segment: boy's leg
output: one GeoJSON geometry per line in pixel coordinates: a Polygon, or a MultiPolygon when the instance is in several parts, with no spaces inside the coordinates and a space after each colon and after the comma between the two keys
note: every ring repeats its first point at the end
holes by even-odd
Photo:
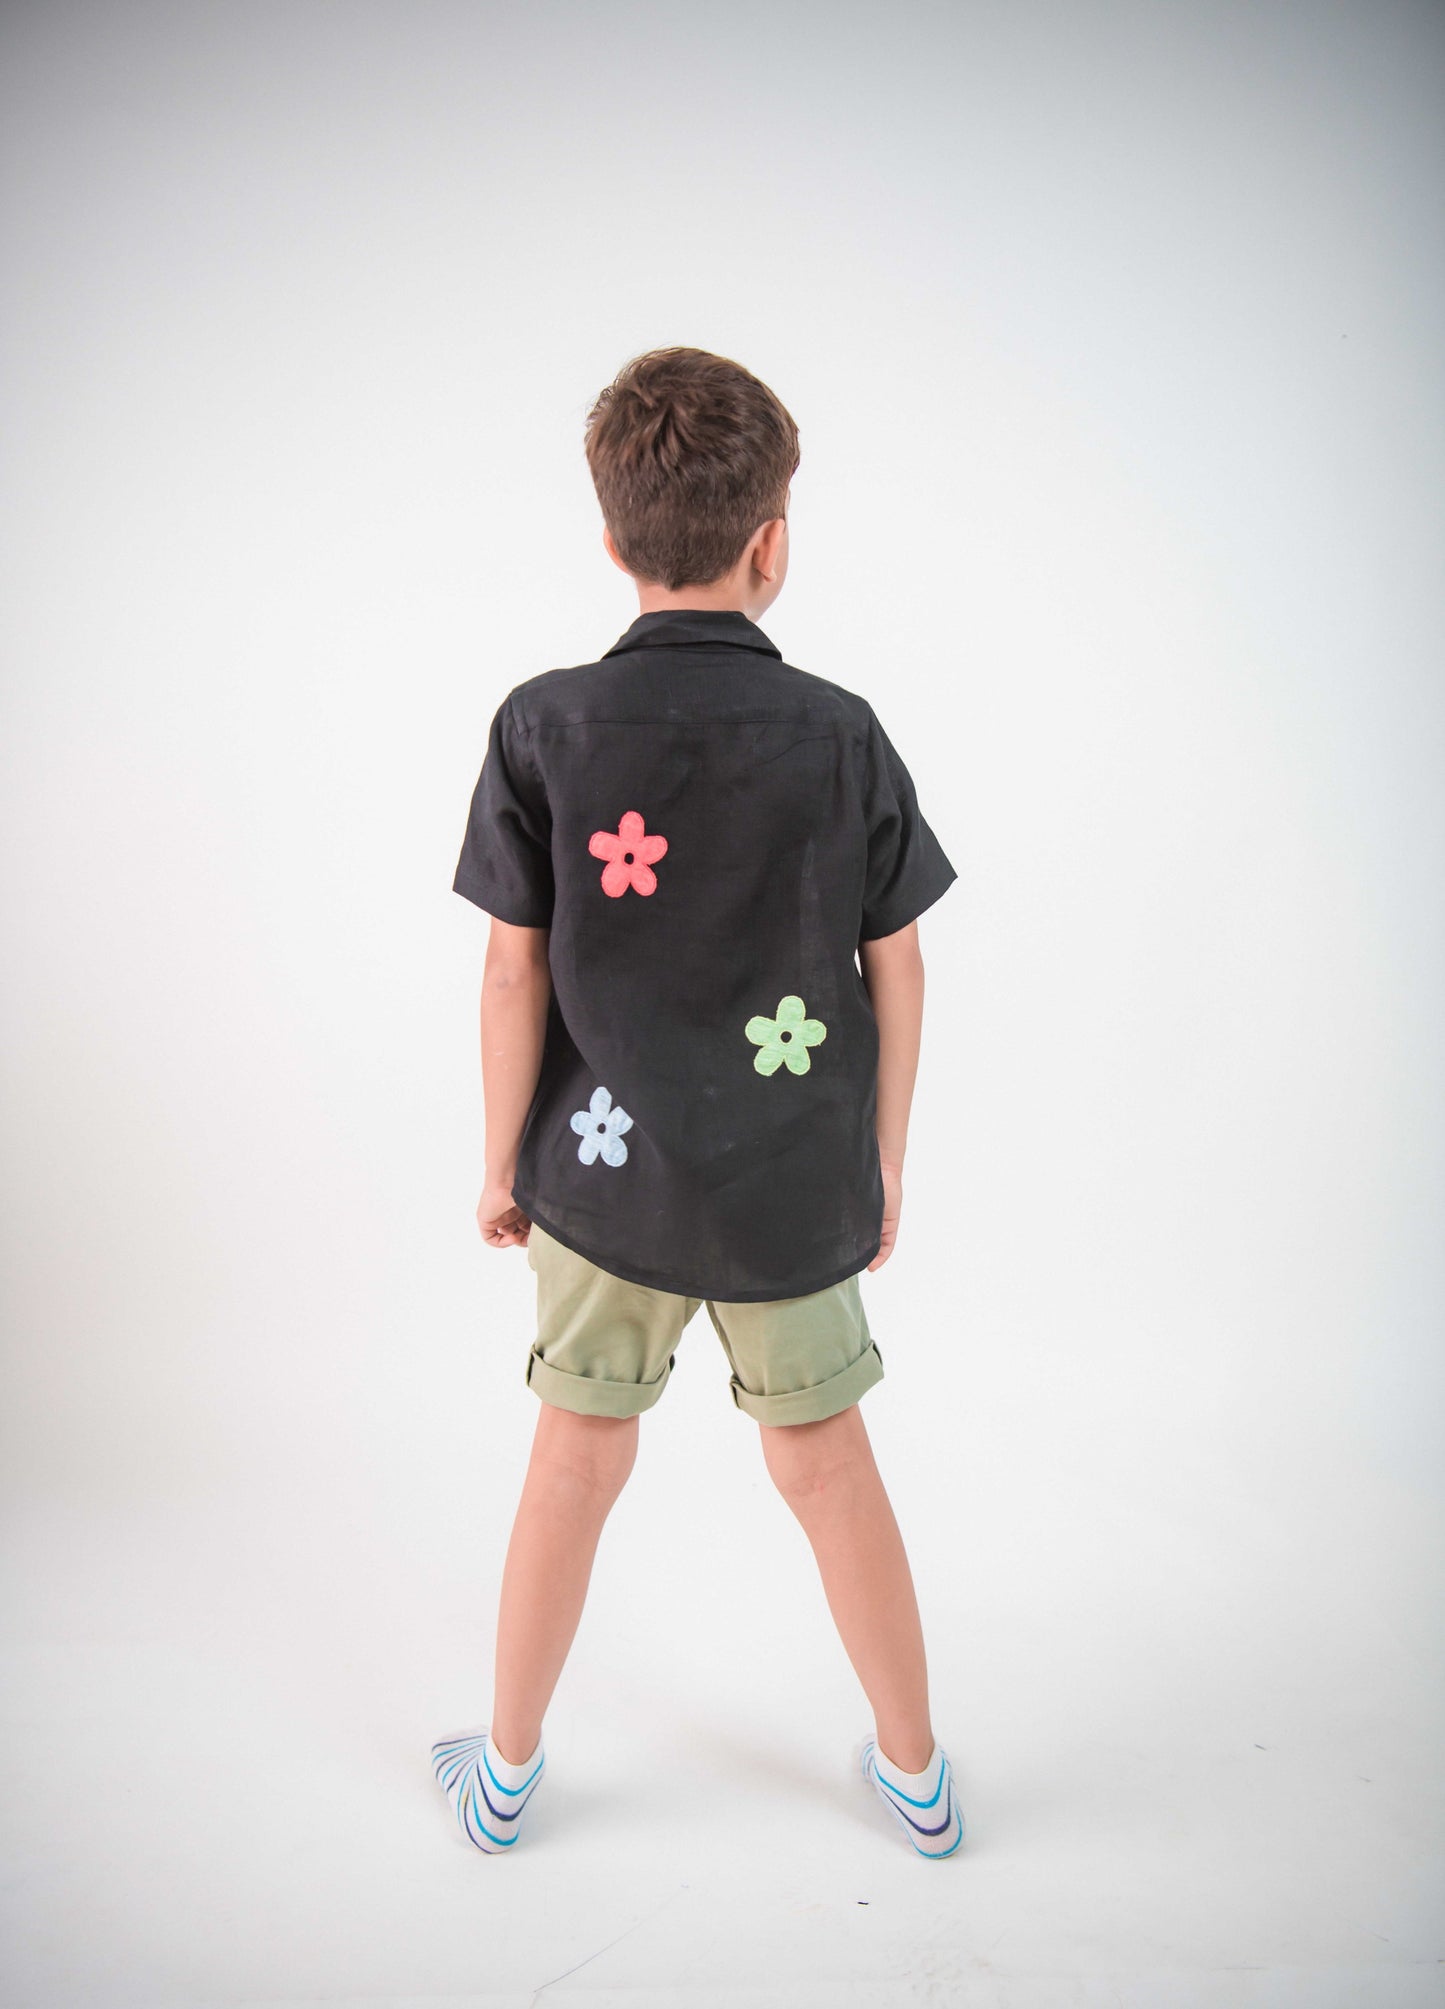
{"type": "Polygon", "coordinates": [[[504,1565],[497,1630],[491,1740],[500,1757],[513,1764],[525,1763],[540,1739],[542,1720],[579,1624],[601,1529],[636,1461],[640,1419],[577,1414],[545,1401],[541,1402],[531,1454],[504,1565]]]}
{"type": "Polygon", "coordinates": [[[765,1462],[774,1483],[799,1521],[815,1554],[828,1603],[847,1653],[873,1709],[879,1747],[887,1760],[905,1773],[926,1766],[935,1745],[930,1719],[924,1642],[912,1576],[898,1527],[857,1402],[827,1419],[784,1425],[759,1425],[765,1462]]]}

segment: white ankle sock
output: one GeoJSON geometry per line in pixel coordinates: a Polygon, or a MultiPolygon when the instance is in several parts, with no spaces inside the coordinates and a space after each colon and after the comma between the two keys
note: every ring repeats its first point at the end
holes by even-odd
{"type": "Polygon", "coordinates": [[[476,1726],[439,1741],[431,1747],[431,1765],[466,1839],[485,1853],[505,1853],[520,1838],[524,1813],[543,1775],[546,1760],[541,1738],[531,1756],[520,1764],[508,1764],[492,1746],[488,1726],[476,1726]]]}
{"type": "Polygon", "coordinates": [[[486,1734],[488,1755],[492,1771],[503,1785],[511,1791],[518,1791],[526,1782],[535,1768],[542,1753],[540,1739],[528,1758],[513,1765],[504,1758],[492,1740],[489,1729],[486,1734]]]}
{"type": "Polygon", "coordinates": [[[871,1779],[882,1800],[904,1829],[917,1853],[934,1858],[949,1856],[960,1846],[964,1835],[964,1817],[956,1797],[951,1762],[936,1741],[928,1763],[921,1771],[909,1773],[896,1766],[879,1750],[874,1736],[864,1740],[861,1756],[863,1774],[871,1779]]]}

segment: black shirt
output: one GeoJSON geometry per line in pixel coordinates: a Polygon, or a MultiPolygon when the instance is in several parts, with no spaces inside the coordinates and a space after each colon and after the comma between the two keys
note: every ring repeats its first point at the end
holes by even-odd
{"type": "Polygon", "coordinates": [[[494,715],[453,889],[504,922],[549,929],[550,998],[541,1071],[521,1142],[512,1197],[527,1216],[568,1247],[621,1278],[700,1299],[757,1301],[810,1294],[865,1268],[880,1249],[883,1195],[875,1125],[879,1031],[855,955],[859,941],[897,932],[939,898],[958,875],[919,810],[911,777],[865,698],[785,663],[765,634],[740,611],[684,609],[643,613],[597,663],[546,671],[514,685],[494,715]]]}

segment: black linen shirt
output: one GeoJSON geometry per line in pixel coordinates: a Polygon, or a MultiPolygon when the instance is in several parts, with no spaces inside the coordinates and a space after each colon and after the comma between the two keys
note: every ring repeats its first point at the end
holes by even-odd
{"type": "Polygon", "coordinates": [[[512,1198],[548,1234],[618,1277],[695,1298],[744,1303],[810,1294],[865,1268],[880,1249],[883,1195],[876,1131],[878,1027],[855,955],[859,941],[896,933],[939,898],[958,875],[920,811],[909,772],[864,697],[785,663],[765,633],[740,611],[672,609],[640,615],[597,663],[546,671],[514,685],[495,713],[452,886],[501,921],[547,930],[552,987],[540,1075],[521,1139],[512,1198]]]}

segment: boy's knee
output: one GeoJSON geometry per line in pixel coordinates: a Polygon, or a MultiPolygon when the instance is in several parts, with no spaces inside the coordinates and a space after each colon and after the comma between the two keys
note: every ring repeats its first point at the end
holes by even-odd
{"type": "Polygon", "coordinates": [[[872,1456],[857,1403],[840,1413],[820,1421],[788,1425],[759,1425],[765,1463],[776,1488],[792,1504],[823,1498],[854,1484],[872,1456]]]}
{"type": "Polygon", "coordinates": [[[544,1402],[539,1423],[539,1450],[545,1463],[559,1469],[601,1494],[615,1495],[626,1482],[636,1460],[639,1435],[639,1416],[623,1418],[579,1414],[544,1402]]]}

